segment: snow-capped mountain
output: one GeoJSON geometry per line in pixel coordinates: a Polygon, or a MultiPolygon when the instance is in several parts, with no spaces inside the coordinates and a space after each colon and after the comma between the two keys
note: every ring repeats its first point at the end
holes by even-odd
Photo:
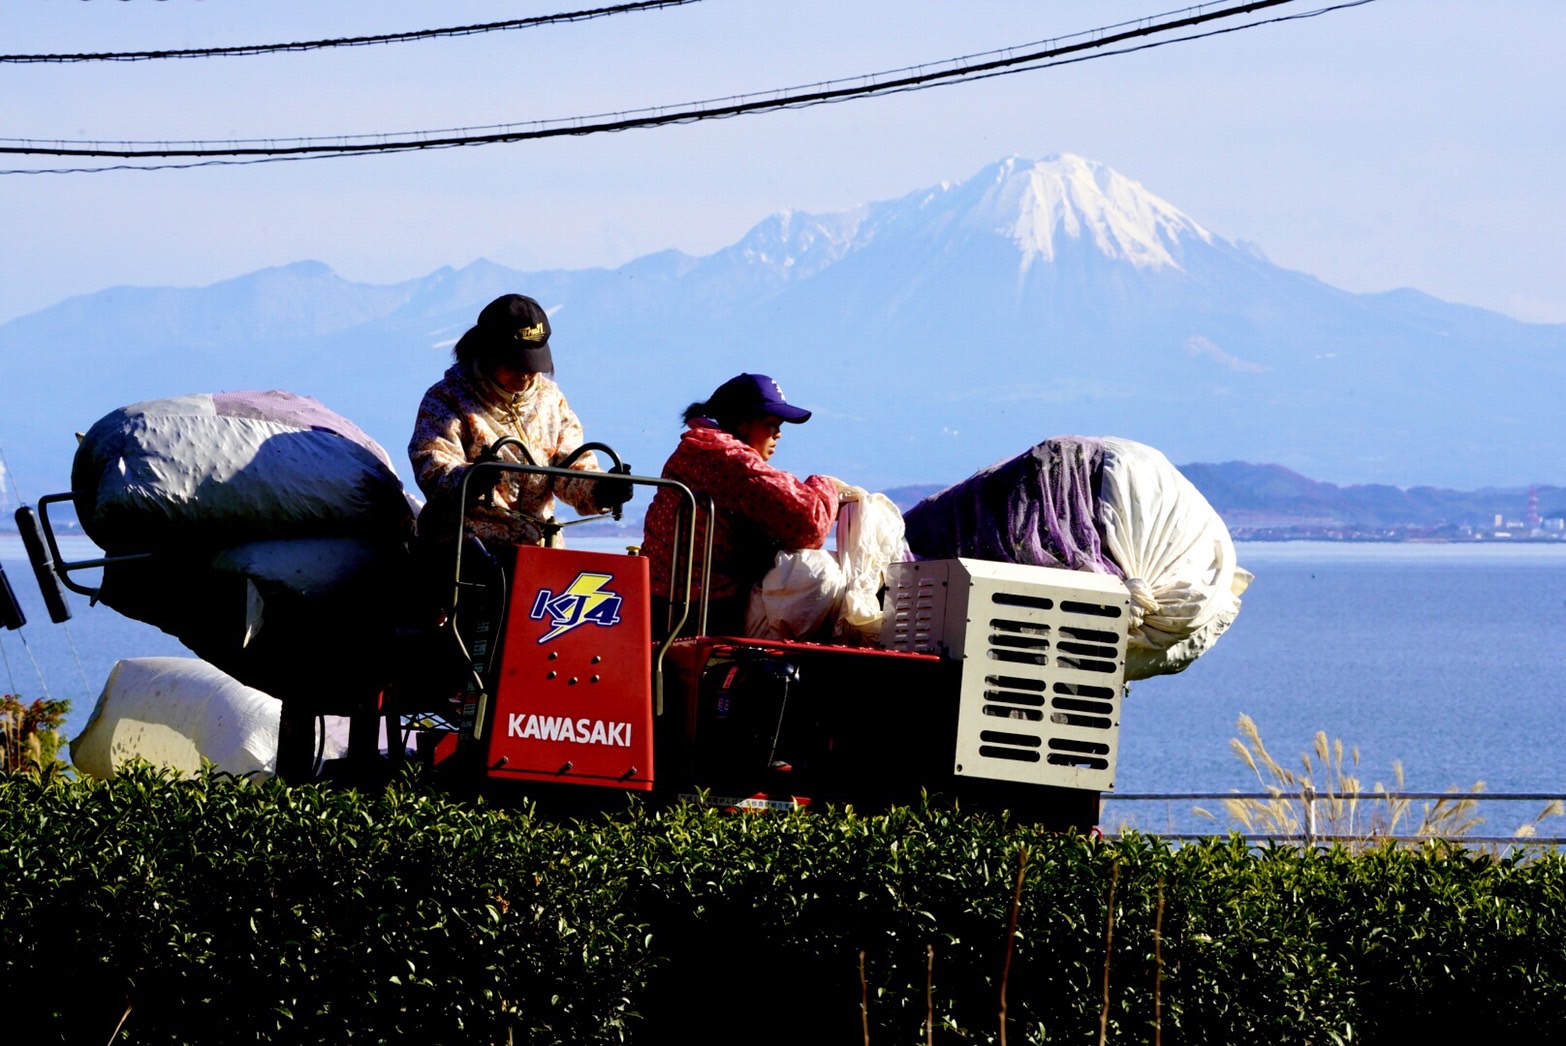
{"type": "Polygon", "coordinates": [[[75,432],[119,404],[188,392],[275,386],[314,396],[362,425],[399,461],[419,396],[447,364],[450,345],[489,299],[512,289],[535,295],[552,313],[558,377],[593,438],[613,443],[637,469],[655,472],[677,438],[679,410],[740,370],[771,372],[817,419],[787,432],[778,463],[795,470],[828,472],[873,486],[954,481],[1053,434],[1117,434],[1157,446],[1177,462],[1240,460],[1277,463],[1322,480],[1471,487],[1561,481],[1566,468],[1558,434],[1558,396],[1566,384],[1566,325],[1532,325],[1406,291],[1366,296],[1336,289],[1218,236],[1126,176],[1077,156],[1061,155],[1034,162],[1009,157],[968,178],[828,215],[785,212],[765,219],[733,245],[702,258],[667,250],[613,269],[519,273],[483,261],[391,286],[356,285],[309,261],[192,290],[116,288],[73,299],[0,327],[1,438],[18,482],[30,493],[64,484],[75,432]]]}

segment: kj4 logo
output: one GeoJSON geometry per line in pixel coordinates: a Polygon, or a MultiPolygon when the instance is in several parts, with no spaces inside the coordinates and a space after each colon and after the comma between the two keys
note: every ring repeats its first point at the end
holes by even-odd
{"type": "Polygon", "coordinates": [[[550,620],[554,627],[537,641],[540,645],[584,624],[614,626],[621,621],[622,596],[603,587],[613,580],[613,575],[581,571],[559,596],[547,589],[539,589],[530,613],[532,620],[550,620]]]}

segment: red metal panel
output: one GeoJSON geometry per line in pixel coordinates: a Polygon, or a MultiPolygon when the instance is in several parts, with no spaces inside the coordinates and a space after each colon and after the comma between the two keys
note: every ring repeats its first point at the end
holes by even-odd
{"type": "Polygon", "coordinates": [[[523,546],[518,551],[490,728],[486,763],[490,777],[536,779],[649,791],[653,783],[653,722],[650,671],[649,570],[644,557],[523,546]]]}

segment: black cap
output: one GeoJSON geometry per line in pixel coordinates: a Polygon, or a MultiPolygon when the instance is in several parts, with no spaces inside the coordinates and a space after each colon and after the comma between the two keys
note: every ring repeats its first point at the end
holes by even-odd
{"type": "Polygon", "coordinates": [[[745,373],[736,376],[719,387],[705,404],[714,414],[732,417],[748,415],[773,415],[786,422],[803,423],[810,418],[812,412],[789,404],[781,389],[773,379],[765,375],[745,373]]]}
{"type": "Polygon", "coordinates": [[[462,342],[472,341],[484,347],[493,361],[527,371],[548,373],[554,369],[549,345],[551,327],[546,313],[536,300],[520,294],[506,294],[489,303],[480,313],[477,322],[463,337],[462,342]]]}

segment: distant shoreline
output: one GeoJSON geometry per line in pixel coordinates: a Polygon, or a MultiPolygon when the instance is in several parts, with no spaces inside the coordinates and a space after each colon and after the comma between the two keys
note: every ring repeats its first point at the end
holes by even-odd
{"type": "MultiPolygon", "coordinates": [[[[1445,545],[1465,547],[1527,545],[1557,545],[1566,547],[1566,534],[1548,534],[1532,536],[1482,536],[1392,537],[1361,535],[1305,534],[1231,534],[1235,544],[1299,544],[1364,545],[1445,545]]],[[[579,537],[614,540],[632,535],[583,529],[579,537]]],[[[86,534],[73,527],[58,534],[61,539],[87,540],[86,534]]],[[[21,539],[20,531],[0,527],[0,539],[21,539]]]]}

